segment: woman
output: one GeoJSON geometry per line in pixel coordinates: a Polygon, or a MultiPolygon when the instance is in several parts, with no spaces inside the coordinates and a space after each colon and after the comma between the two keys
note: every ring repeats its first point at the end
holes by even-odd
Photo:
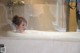
{"type": "Polygon", "coordinates": [[[16,28],[16,30],[14,31],[21,33],[23,33],[25,31],[27,22],[23,17],[20,17],[16,15],[16,16],[13,17],[12,22],[15,26],[16,28]]]}

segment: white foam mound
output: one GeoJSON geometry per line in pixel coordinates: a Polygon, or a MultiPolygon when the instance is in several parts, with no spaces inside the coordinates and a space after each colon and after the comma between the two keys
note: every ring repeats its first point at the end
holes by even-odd
{"type": "Polygon", "coordinates": [[[64,40],[79,40],[80,42],[80,34],[79,36],[80,33],[78,32],[54,32],[42,31],[31,30],[27,30],[23,33],[17,33],[12,31],[8,31],[7,35],[9,36],[7,37],[17,37],[24,38],[37,39],[51,39],[64,40]]]}

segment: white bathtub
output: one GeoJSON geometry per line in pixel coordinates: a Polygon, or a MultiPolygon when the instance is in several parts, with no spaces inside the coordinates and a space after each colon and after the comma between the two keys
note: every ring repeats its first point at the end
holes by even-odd
{"type": "Polygon", "coordinates": [[[80,33],[78,32],[54,32],[42,31],[28,30],[23,33],[15,33],[11,31],[8,31],[7,35],[9,36],[7,37],[0,37],[0,44],[4,44],[6,48],[6,53],[80,53],[80,34],[79,36],[80,33]]]}

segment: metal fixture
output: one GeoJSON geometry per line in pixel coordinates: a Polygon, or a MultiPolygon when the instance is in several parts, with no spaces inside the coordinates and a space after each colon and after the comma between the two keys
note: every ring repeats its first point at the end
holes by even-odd
{"type": "Polygon", "coordinates": [[[22,0],[23,1],[14,1],[10,0],[7,5],[9,7],[16,6],[20,6],[25,4],[26,3],[22,0]]]}
{"type": "Polygon", "coordinates": [[[0,53],[6,53],[6,49],[4,45],[5,44],[0,44],[0,53]]]}

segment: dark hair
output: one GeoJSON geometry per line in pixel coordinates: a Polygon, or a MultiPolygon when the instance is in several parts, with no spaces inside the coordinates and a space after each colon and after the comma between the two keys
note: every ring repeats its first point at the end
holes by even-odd
{"type": "Polygon", "coordinates": [[[14,25],[18,25],[18,26],[22,23],[20,22],[25,22],[27,25],[27,21],[22,17],[20,17],[16,15],[16,16],[13,17],[12,22],[14,25]]]}

